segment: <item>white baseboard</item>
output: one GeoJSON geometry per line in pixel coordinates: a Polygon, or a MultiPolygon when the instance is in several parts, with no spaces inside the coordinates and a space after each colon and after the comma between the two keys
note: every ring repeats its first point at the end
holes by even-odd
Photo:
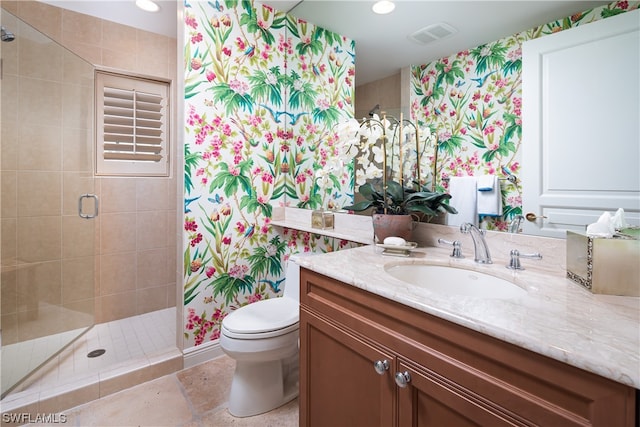
{"type": "Polygon", "coordinates": [[[183,352],[183,357],[184,369],[189,368],[224,355],[219,343],[219,341],[210,341],[210,342],[197,346],[186,349],[183,352]]]}

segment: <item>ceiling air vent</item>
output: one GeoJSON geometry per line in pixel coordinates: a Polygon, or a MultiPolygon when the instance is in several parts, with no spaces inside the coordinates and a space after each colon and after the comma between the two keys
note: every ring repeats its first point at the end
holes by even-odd
{"type": "Polygon", "coordinates": [[[426,44],[449,36],[457,32],[457,30],[451,26],[445,23],[439,23],[430,25],[419,30],[408,36],[408,38],[418,43],[422,44],[426,44]]]}

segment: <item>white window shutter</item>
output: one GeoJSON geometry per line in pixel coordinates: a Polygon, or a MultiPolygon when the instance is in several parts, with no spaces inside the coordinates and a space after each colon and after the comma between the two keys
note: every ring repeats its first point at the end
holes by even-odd
{"type": "Polygon", "coordinates": [[[157,176],[169,176],[168,111],[168,83],[102,72],[96,72],[97,126],[96,175],[157,176]]]}

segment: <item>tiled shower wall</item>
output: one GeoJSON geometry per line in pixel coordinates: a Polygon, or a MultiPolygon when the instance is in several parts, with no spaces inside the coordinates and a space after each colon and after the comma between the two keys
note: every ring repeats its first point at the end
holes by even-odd
{"type": "Polygon", "coordinates": [[[399,72],[393,75],[371,82],[356,86],[357,97],[355,99],[355,118],[359,119],[369,117],[369,113],[377,104],[381,110],[375,112],[379,115],[386,113],[394,116],[399,116],[399,111],[408,114],[409,108],[409,101],[407,97],[405,106],[402,102],[401,96],[403,89],[402,72],[399,72]]]}
{"type": "Polygon", "coordinates": [[[90,191],[92,186],[90,154],[85,146],[92,132],[91,102],[93,98],[92,67],[3,10],[2,24],[16,32],[18,40],[2,45],[2,186],[0,201],[2,205],[2,274],[0,279],[2,303],[2,340],[4,345],[75,329],[85,328],[93,323],[94,305],[92,280],[94,268],[94,222],[83,220],[77,214],[78,195],[90,191]]]}
{"type": "MultiPolygon", "coordinates": [[[[172,80],[171,113],[172,168],[170,178],[94,177],[95,191],[100,201],[100,215],[96,218],[95,253],[95,308],[96,324],[165,308],[176,306],[177,234],[177,166],[175,116],[177,57],[176,39],[144,31],[33,1],[3,1],[1,6],[98,68],[172,80]]],[[[62,153],[66,159],[74,153],[62,153]]]]}

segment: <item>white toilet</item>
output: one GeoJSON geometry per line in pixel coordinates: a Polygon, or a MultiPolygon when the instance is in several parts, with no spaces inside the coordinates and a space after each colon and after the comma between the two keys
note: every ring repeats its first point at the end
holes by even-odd
{"type": "Polygon", "coordinates": [[[224,353],[236,360],[236,366],[231,385],[228,409],[233,416],[246,417],[264,413],[283,405],[299,395],[299,282],[300,266],[289,260],[287,270],[283,296],[260,301],[244,306],[227,315],[223,320],[221,330],[220,345],[224,353]]]}

